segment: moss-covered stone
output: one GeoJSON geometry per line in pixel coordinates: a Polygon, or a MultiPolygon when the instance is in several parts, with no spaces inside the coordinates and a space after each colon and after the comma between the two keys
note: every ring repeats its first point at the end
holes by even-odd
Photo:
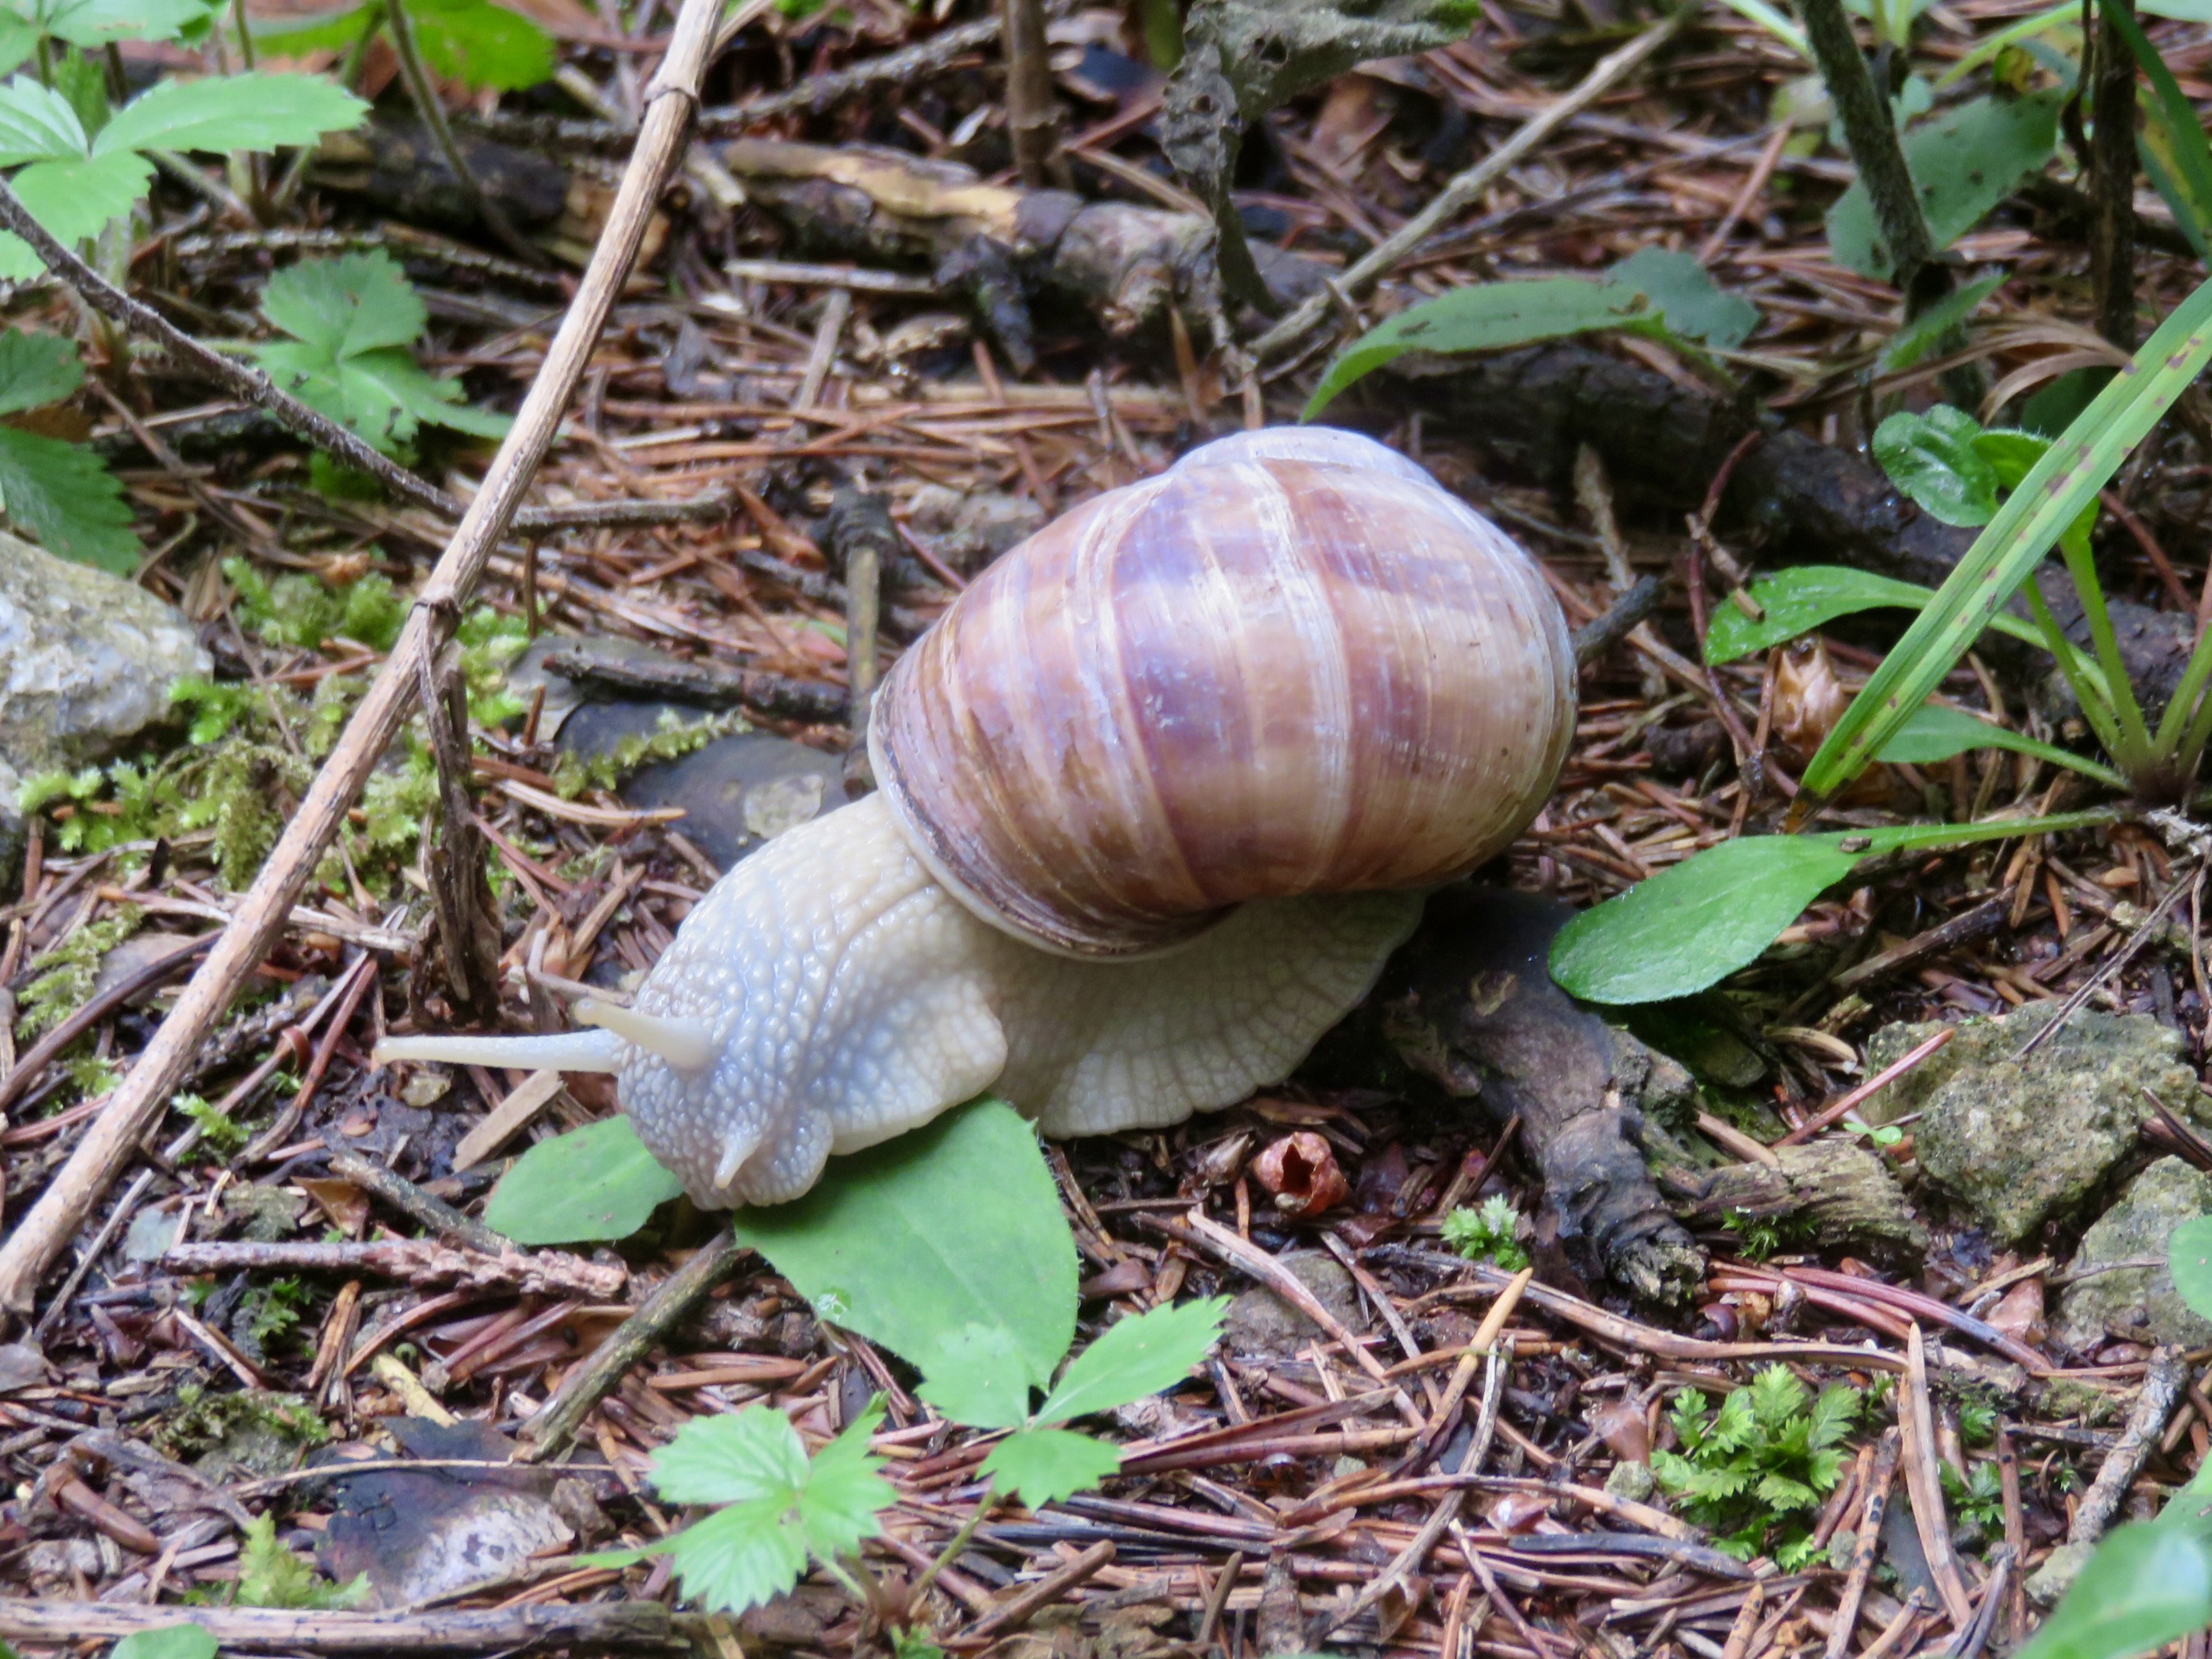
{"type": "Polygon", "coordinates": [[[301,1449],[326,1443],[330,1431],[308,1401],[299,1395],[262,1391],[211,1394],[191,1386],[180,1390],[179,1407],[155,1433],[155,1446],[167,1455],[191,1462],[203,1473],[218,1480],[266,1479],[292,1469],[301,1449]]]}
{"type": "Polygon", "coordinates": [[[2071,1274],[2110,1263],[2153,1259],[2162,1264],[2154,1267],[2120,1267],[2072,1282],[2063,1292],[2052,1333],[2069,1348],[2083,1349],[2102,1340],[2108,1332],[2133,1340],[2197,1348],[2212,1343],[2212,1322],[2186,1307],[2165,1263],[2169,1237],[2177,1226],[2212,1211],[2212,1179],[2177,1158],[2164,1158],[2134,1179],[2120,1199],[2084,1235],[2070,1270],[2071,1274]]]}
{"type": "MultiPolygon", "coordinates": [[[[1917,1112],[1914,1146],[1926,1182],[2004,1244],[2023,1243],[2044,1225],[2078,1209],[2136,1144],[2139,1127],[2152,1113],[2147,1091],[2176,1111],[2212,1124],[2193,1072],[2183,1059],[2181,1036],[2147,1016],[2079,1012],[2023,1061],[2019,1051],[2052,1018],[2055,1005],[2032,1005],[1995,1019],[1966,1019],[1945,1047],[1865,1103],[1866,1117],[1879,1126],[1917,1112]]],[[[1879,1071],[1944,1027],[1932,1023],[1885,1027],[1868,1044],[1867,1069],[1879,1071]]]]}

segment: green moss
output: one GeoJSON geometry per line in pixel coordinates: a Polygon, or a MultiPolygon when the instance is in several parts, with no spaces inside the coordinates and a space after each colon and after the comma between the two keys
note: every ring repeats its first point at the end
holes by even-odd
{"type": "Polygon", "coordinates": [[[564,799],[573,799],[589,789],[613,790],[636,771],[647,765],[681,758],[720,738],[749,732],[752,727],[740,714],[716,714],[687,722],[670,710],[663,710],[654,732],[628,736],[601,754],[586,757],[564,753],[556,763],[552,774],[556,790],[564,799]]]}
{"type": "Polygon", "coordinates": [[[153,1443],[165,1456],[195,1462],[210,1474],[243,1468],[263,1479],[289,1470],[299,1449],[326,1443],[331,1431],[309,1402],[300,1395],[259,1391],[210,1394],[198,1385],[188,1384],[179,1389],[178,1407],[152,1431],[153,1443]]]}
{"type": "Polygon", "coordinates": [[[139,907],[125,904],[102,920],[76,927],[68,937],[33,959],[29,966],[34,975],[21,996],[16,1030],[19,1040],[30,1040],[66,1018],[90,998],[102,957],[137,931],[145,919],[139,907]]]}
{"type": "Polygon", "coordinates": [[[405,620],[408,602],[381,574],[371,573],[343,587],[333,587],[312,574],[289,572],[267,579],[245,558],[226,558],[222,568],[235,592],[240,617],[265,641],[301,649],[318,649],[327,639],[343,638],[386,652],[392,647],[405,620]]]}

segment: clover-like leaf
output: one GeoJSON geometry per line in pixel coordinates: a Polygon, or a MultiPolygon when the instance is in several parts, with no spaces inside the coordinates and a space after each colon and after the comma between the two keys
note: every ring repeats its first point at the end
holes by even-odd
{"type": "Polygon", "coordinates": [[[1115,1446],[1088,1435],[1058,1428],[1035,1427],[1019,1431],[995,1446],[981,1466],[981,1472],[993,1480],[995,1489],[1016,1496],[1032,1510],[1093,1488],[1120,1468],[1120,1453],[1115,1446]]]}
{"type": "Polygon", "coordinates": [[[1139,1400],[1182,1382],[1206,1357],[1218,1337],[1228,1304],[1228,1298],[1217,1297],[1181,1304],[1158,1307],[1113,1325],[1072,1361],[1037,1413],[1040,1424],[1055,1424],[1139,1400]]]}

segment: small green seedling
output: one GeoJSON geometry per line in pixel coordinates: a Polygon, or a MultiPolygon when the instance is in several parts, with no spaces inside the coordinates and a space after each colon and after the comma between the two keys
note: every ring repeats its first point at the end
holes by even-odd
{"type": "Polygon", "coordinates": [[[1861,1395],[1845,1385],[1830,1385],[1816,1399],[1786,1367],[1776,1364],[1761,1370],[1749,1386],[1731,1390],[1717,1411],[1708,1412],[1702,1394],[1686,1389],[1677,1395],[1669,1415],[1680,1449],[1652,1451],[1650,1468],[1660,1487],[1677,1498],[1686,1517],[1719,1534],[1719,1547],[1744,1559],[1767,1553],[1787,1571],[1805,1564],[1814,1553],[1808,1530],[1800,1522],[1838,1484],[1845,1459],[1842,1448],[1862,1409],[1861,1395]]]}
{"type": "Polygon", "coordinates": [[[1477,1207],[1455,1207],[1442,1222],[1441,1237],[1447,1246],[1470,1261],[1489,1261],[1505,1272],[1518,1272],[1528,1266],[1530,1258],[1517,1241],[1520,1214],[1509,1199],[1495,1194],[1477,1207]]]}
{"type": "Polygon", "coordinates": [[[202,1626],[188,1622],[134,1633],[120,1640],[111,1651],[108,1659],[216,1659],[218,1646],[214,1638],[202,1626]]]}
{"type": "Polygon", "coordinates": [[[340,1587],[322,1577],[309,1562],[292,1553],[276,1540],[274,1514],[264,1512],[246,1528],[240,1556],[235,1605],[301,1611],[342,1610],[359,1607],[370,1593],[365,1573],[340,1587]]]}

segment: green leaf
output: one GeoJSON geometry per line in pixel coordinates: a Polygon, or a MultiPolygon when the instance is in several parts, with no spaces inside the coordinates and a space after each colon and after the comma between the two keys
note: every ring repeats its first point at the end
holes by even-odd
{"type": "Polygon", "coordinates": [[[1717,350],[1732,350],[1740,346],[1759,325],[1760,313],[1747,298],[1720,289],[1704,264],[1690,253],[1648,246],[1612,266],[1607,274],[1611,283],[1640,292],[1663,317],[1667,328],[1678,336],[1699,340],[1717,350]]]}
{"type": "Polygon", "coordinates": [[[88,447],[0,426],[0,511],[56,556],[126,575],[135,571],[143,550],[131,527],[133,515],[119,484],[100,458],[88,447]]]}
{"type": "Polygon", "coordinates": [[[550,80],[556,67],[556,48],[551,37],[531,18],[485,0],[407,0],[410,19],[415,25],[423,57],[436,74],[459,80],[475,90],[519,91],[550,80]]]}
{"type": "Polygon", "coordinates": [[[1060,1423],[1142,1399],[1182,1382],[1206,1358],[1218,1337],[1228,1305],[1227,1298],[1218,1297],[1181,1304],[1158,1307],[1115,1323],[1072,1362],[1036,1414],[1040,1424],[1060,1423]]]}
{"type": "Polygon", "coordinates": [[[981,1466],[981,1472],[993,1481],[995,1489],[1015,1496],[1033,1510],[1043,1504],[1060,1502],[1079,1492],[1093,1489],[1120,1468],[1120,1453],[1115,1446],[1087,1435],[1057,1428],[1038,1427],[1019,1431],[995,1446],[981,1466]]]}
{"type": "Polygon", "coordinates": [[[795,1429],[780,1411],[758,1404],[729,1415],[694,1418],[653,1456],[651,1478],[658,1492],[677,1503],[722,1504],[716,1514],[646,1550],[603,1559],[611,1565],[639,1554],[671,1553],[687,1596],[711,1612],[740,1613],[790,1590],[805,1568],[809,1553],[825,1561],[851,1553],[880,1530],[879,1514],[896,1496],[866,1448],[884,1414],[878,1400],[810,1461],[795,1429]]]}
{"type": "Polygon", "coordinates": [[[2125,781],[2118,773],[2088,758],[1990,723],[1965,710],[1936,704],[1923,705],[1884,746],[1879,757],[1883,762],[1932,764],[1974,750],[1995,748],[2028,755],[2094,778],[2115,789],[2125,789],[2125,781]]]}
{"type": "MultiPolygon", "coordinates": [[[[2065,94],[2054,89],[2017,100],[1978,99],[1924,123],[1902,141],[1907,165],[1919,190],[1930,234],[1939,249],[1948,246],[2011,193],[2024,177],[2045,165],[2055,148],[2057,115],[2065,94]]],[[[1863,181],[1855,182],[1829,212],[1826,230],[1836,262],[1863,276],[1886,279],[1893,274],[1893,261],[1881,240],[1863,181]]]]}
{"type": "Polygon", "coordinates": [[[2094,811],[2041,819],[1985,820],[1977,823],[1907,825],[1852,833],[1758,836],[1728,842],[1695,854],[1571,920],[1555,937],[1549,964],[1555,981],[1577,998],[1604,1004],[1638,1003],[1686,995],[1707,988],[1755,959],[1819,894],[1846,876],[1865,858],[1911,848],[1942,847],[2111,821],[2112,812],[2094,811]]]}
{"type": "Polygon", "coordinates": [[[90,240],[147,195],[152,175],[152,164],[138,155],[120,153],[97,157],[32,162],[16,174],[10,183],[27,210],[57,239],[67,243],[90,240]]]}
{"type": "Polygon", "coordinates": [[[681,1182],[648,1152],[625,1117],[617,1116],[537,1143],[521,1156],[495,1185],[483,1212],[486,1225],[523,1245],[544,1245],[627,1237],[645,1224],[657,1206],[681,1193],[681,1182]]]}
{"type": "Polygon", "coordinates": [[[2212,281],[2191,294],[2013,491],[1943,585],[1869,679],[1822,744],[1802,780],[1811,801],[1829,797],[1863,770],[1923,702],[2063,533],[2070,527],[2124,459],[2212,357],[2212,281]]]}
{"type": "Polygon", "coordinates": [[[58,402],[71,395],[82,382],[83,370],[74,343],[62,336],[10,327],[0,334],[0,415],[17,413],[58,402]]]}
{"type": "Polygon", "coordinates": [[[17,75],[0,89],[0,167],[33,161],[82,158],[88,153],[90,141],[79,118],[66,99],[27,75],[17,75]]]}
{"type": "Polygon", "coordinates": [[[2167,1244],[2169,1267],[2177,1291],[2188,1307],[2201,1316],[2212,1318],[2212,1216],[2198,1217],[2175,1228],[2167,1244]]]}
{"type": "Polygon", "coordinates": [[[120,1640],[110,1653],[109,1659],[217,1659],[218,1644],[202,1626],[186,1623],[136,1632],[120,1640]]]}
{"type": "Polygon", "coordinates": [[[2130,7],[2101,0],[2105,18],[2124,39],[2151,86],[2152,95],[2145,106],[2145,122],[2138,135],[2138,146],[2148,173],[2200,258],[2212,258],[2212,151],[2198,118],[2160,56],[2135,20],[2130,7]]]}
{"type": "Polygon", "coordinates": [[[1018,1427],[1028,1420],[1031,1390],[1013,1334],[1002,1326],[970,1324],[941,1340],[935,1358],[917,1393],[953,1422],[988,1429],[1018,1427]]]}
{"type": "Polygon", "coordinates": [[[2187,1530],[2136,1523],[2115,1528],[2101,1541],[2066,1595],[2016,1659],[2124,1659],[2148,1651],[2212,1624],[2212,1557],[2205,1543],[2187,1530]]]}
{"type": "Polygon", "coordinates": [[[793,1204],[738,1211],[732,1221],[736,1237],[765,1256],[826,1318],[880,1343],[930,1375],[945,1363],[946,1348],[969,1327],[1001,1328],[1009,1334],[1024,1382],[1045,1388],[1073,1338],[1079,1271],[1073,1240],[1031,1125],[1003,1102],[985,1098],[873,1149],[831,1160],[821,1182],[793,1204]]]}
{"type": "Polygon", "coordinates": [[[1399,357],[1414,351],[1463,352],[1500,349],[1632,323],[1644,301],[1635,291],[1571,276],[1491,283],[1458,289],[1419,304],[1370,329],[1333,361],[1300,417],[1310,422],[1350,384],[1399,357]]]}
{"type": "Polygon", "coordinates": [[[1923,508],[1944,523],[1956,526],[1976,526],[1987,523],[1998,508],[1997,475],[1973,443],[1983,429],[1972,416],[1942,404],[1922,414],[1899,411],[1882,421],[1871,441],[1875,455],[1893,483],[1923,508]]]}
{"type": "Polygon", "coordinates": [[[380,249],[331,258],[303,259],[271,275],[263,292],[262,310],[270,323],[296,339],[338,358],[384,347],[408,347],[428,328],[428,312],[398,264],[380,249]]]}
{"type": "MultiPolygon", "coordinates": [[[[1706,663],[1717,666],[1806,634],[1839,617],[1875,608],[1922,609],[1934,596],[1934,590],[1845,567],[1808,565],[1790,567],[1753,581],[1747,592],[1764,614],[1756,621],[1733,604],[1716,606],[1708,626],[1703,656],[1706,663]]],[[[2040,647],[2043,636],[2030,623],[2001,611],[1990,623],[1994,629],[2040,647]]]]}
{"type": "Polygon", "coordinates": [[[198,0],[78,0],[52,8],[45,20],[46,31],[55,38],[82,48],[94,48],[124,40],[165,41],[177,40],[204,23],[211,9],[198,0]]]}
{"type": "Polygon", "coordinates": [[[1978,307],[2009,278],[2008,272],[1999,271],[1954,291],[1897,331],[1876,362],[1879,374],[1893,374],[1912,367],[1929,355],[1954,327],[1963,325],[1978,307]]]}
{"type": "Polygon", "coordinates": [[[33,55],[41,32],[35,24],[13,13],[0,9],[0,75],[11,75],[33,55]]]}
{"type": "Polygon", "coordinates": [[[95,155],[153,149],[221,151],[270,149],[312,144],[326,133],[356,127],[368,113],[368,104],[324,76],[249,71],[222,77],[162,80],[118,112],[92,143],[95,155]]]}

